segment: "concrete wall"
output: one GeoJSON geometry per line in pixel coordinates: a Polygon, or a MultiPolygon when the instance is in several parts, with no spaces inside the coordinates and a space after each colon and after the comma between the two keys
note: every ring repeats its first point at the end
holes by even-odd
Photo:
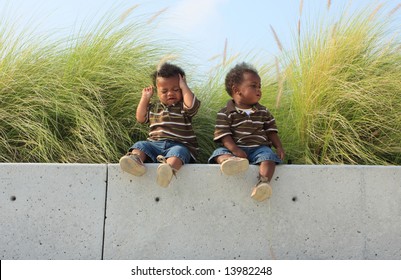
{"type": "Polygon", "coordinates": [[[257,166],[252,166],[245,174],[228,177],[222,174],[217,165],[185,165],[167,189],[161,188],[155,184],[156,164],[147,164],[148,172],[142,177],[137,178],[121,171],[118,165],[52,164],[0,164],[0,259],[281,259],[401,259],[401,167],[363,166],[316,166],[282,165],[277,168],[273,182],[273,196],[270,200],[258,203],[250,198],[251,187],[257,182],[257,166]]]}
{"type": "Polygon", "coordinates": [[[0,259],[100,259],[102,255],[102,250],[107,174],[107,165],[59,164],[0,164],[0,259]]]}

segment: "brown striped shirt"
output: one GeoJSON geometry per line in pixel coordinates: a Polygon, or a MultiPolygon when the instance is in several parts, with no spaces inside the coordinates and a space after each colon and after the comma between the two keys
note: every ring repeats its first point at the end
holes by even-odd
{"type": "Polygon", "coordinates": [[[148,140],[153,141],[170,140],[179,142],[183,144],[189,149],[192,156],[194,159],[199,148],[198,147],[197,139],[192,126],[192,118],[197,112],[200,106],[200,102],[195,96],[192,106],[189,108],[185,107],[182,101],[174,105],[167,106],[159,102],[149,105],[146,122],[149,123],[150,130],[148,140]]]}
{"type": "Polygon", "coordinates": [[[231,135],[235,143],[240,147],[254,147],[264,145],[271,147],[272,143],[268,137],[266,132],[278,132],[274,117],[266,108],[258,103],[252,107],[253,111],[250,115],[237,109],[233,100],[230,100],[225,107],[218,112],[216,122],[214,134],[214,141],[219,142],[221,138],[227,135],[231,135]]]}

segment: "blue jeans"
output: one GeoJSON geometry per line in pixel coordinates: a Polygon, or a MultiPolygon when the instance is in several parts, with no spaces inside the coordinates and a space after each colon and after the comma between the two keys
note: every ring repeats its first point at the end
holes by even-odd
{"type": "MultiPolygon", "coordinates": [[[[240,147],[247,155],[247,160],[248,158],[250,164],[255,165],[259,164],[263,161],[273,161],[277,163],[277,164],[282,163],[281,159],[279,159],[277,155],[273,151],[272,149],[267,146],[259,146],[257,147],[240,147]]],[[[215,158],[221,155],[227,154],[232,155],[234,155],[227,148],[223,147],[220,147],[215,150],[210,158],[209,157],[208,163],[216,163],[215,158]]]]}
{"type": "Polygon", "coordinates": [[[188,148],[184,145],[178,142],[173,141],[169,140],[162,141],[138,141],[128,150],[131,151],[135,149],[141,150],[150,158],[152,162],[157,162],[157,156],[160,155],[164,156],[165,158],[174,157],[178,157],[184,164],[189,163],[191,159],[191,155],[188,148]]]}

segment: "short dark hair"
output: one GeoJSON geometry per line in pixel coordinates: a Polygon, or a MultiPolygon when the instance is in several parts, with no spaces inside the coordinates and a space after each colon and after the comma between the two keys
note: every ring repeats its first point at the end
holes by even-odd
{"type": "Polygon", "coordinates": [[[156,81],[158,77],[168,78],[172,77],[177,76],[180,74],[181,76],[185,76],[185,72],[179,67],[173,64],[168,63],[164,63],[153,73],[152,73],[151,77],[154,85],[156,86],[156,81]]]}
{"type": "Polygon", "coordinates": [[[234,66],[227,74],[225,80],[225,87],[227,92],[231,97],[233,93],[231,88],[235,85],[241,84],[243,80],[243,74],[249,72],[247,73],[252,73],[258,75],[259,75],[256,69],[251,65],[244,62],[234,66]]]}

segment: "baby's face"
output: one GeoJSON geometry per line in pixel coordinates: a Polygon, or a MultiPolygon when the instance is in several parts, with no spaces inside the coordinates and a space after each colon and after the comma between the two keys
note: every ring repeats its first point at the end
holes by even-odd
{"type": "Polygon", "coordinates": [[[158,96],[160,100],[163,104],[168,106],[173,105],[177,103],[182,100],[182,93],[179,84],[179,78],[180,77],[177,76],[173,77],[166,78],[160,77],[158,77],[156,81],[157,90],[158,96]]]}
{"type": "Polygon", "coordinates": [[[259,76],[253,73],[247,72],[243,74],[243,82],[237,86],[235,91],[233,94],[233,98],[235,102],[238,107],[243,109],[250,108],[254,105],[260,100],[262,95],[261,90],[261,80],[259,76]]]}

